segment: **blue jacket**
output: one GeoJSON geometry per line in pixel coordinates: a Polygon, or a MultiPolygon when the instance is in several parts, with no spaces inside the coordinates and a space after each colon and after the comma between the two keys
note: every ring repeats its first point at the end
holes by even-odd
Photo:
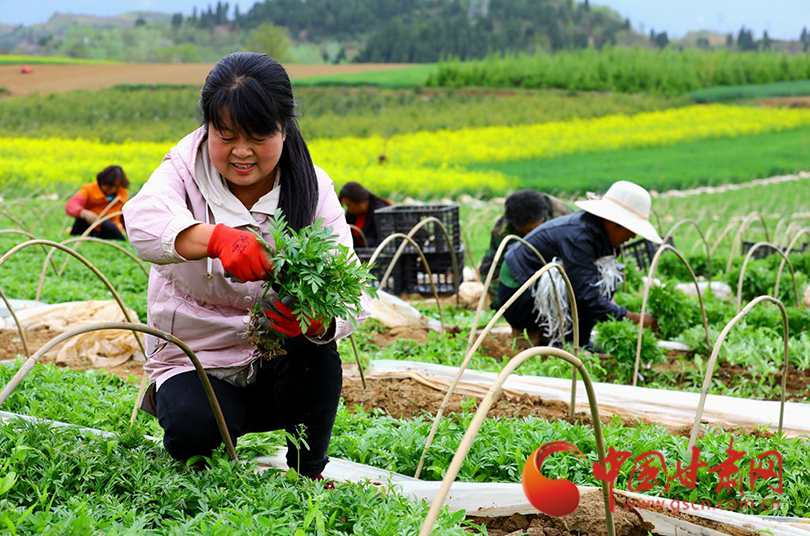
{"type": "MultiPolygon", "coordinates": [[[[578,310],[580,329],[580,340],[584,345],[589,340],[591,331],[597,322],[606,320],[610,317],[617,319],[625,318],[627,309],[617,305],[601,294],[596,284],[599,279],[599,273],[595,260],[615,253],[604,230],[601,219],[583,211],[548,221],[535,229],[523,238],[538,250],[547,262],[551,262],[553,258],[557,258],[563,266],[574,290],[578,310]]],[[[528,247],[520,243],[516,243],[508,248],[504,259],[516,281],[522,284],[544,265],[528,247]]]]}

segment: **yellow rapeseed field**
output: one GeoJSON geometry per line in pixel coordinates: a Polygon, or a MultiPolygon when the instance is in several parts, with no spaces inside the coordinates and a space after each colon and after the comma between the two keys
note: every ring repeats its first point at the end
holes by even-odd
{"type": "MultiPolygon", "coordinates": [[[[441,195],[460,190],[472,191],[482,189],[497,193],[516,186],[511,178],[496,172],[472,171],[465,168],[465,164],[547,158],[586,152],[658,146],[709,138],[732,137],[785,130],[810,125],[810,110],[711,105],[687,107],[634,115],[613,115],[595,119],[545,123],[525,126],[472,128],[450,131],[419,132],[391,137],[348,138],[311,140],[309,144],[314,162],[325,169],[338,185],[350,180],[362,182],[375,191],[441,195]]],[[[110,164],[120,164],[136,184],[146,181],[173,143],[128,142],[121,144],[108,144],[87,140],[0,138],[0,184],[7,188],[22,184],[30,186],[75,185],[92,180],[98,171],[110,164]]]]}

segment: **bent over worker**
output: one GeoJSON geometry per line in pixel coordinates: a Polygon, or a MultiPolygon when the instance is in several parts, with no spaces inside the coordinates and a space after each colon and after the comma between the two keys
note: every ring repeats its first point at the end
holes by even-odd
{"type": "MultiPolygon", "coordinates": [[[[75,219],[70,235],[82,235],[98,218],[120,212],[127,201],[129,182],[122,168],[112,164],[97,174],[96,183],[87,183],[66,203],[65,210],[67,214],[75,219]]],[[[104,239],[127,240],[123,233],[124,225],[120,213],[96,226],[90,233],[93,237],[104,239]]]]}
{"type": "MultiPolygon", "coordinates": [[[[510,194],[506,199],[504,205],[504,214],[496,222],[491,232],[490,245],[481,262],[479,269],[479,273],[482,279],[486,278],[490,270],[499,246],[504,239],[511,234],[522,238],[538,226],[549,220],[568,214],[574,211],[560,200],[550,195],[529,189],[525,189],[510,194]]],[[[488,292],[491,309],[496,310],[501,306],[498,299],[499,275],[504,258],[502,255],[495,270],[488,292]]]]}
{"type": "MultiPolygon", "coordinates": [[[[561,217],[539,226],[525,237],[526,241],[537,249],[547,262],[556,262],[562,265],[572,285],[578,311],[580,344],[588,344],[593,326],[600,321],[627,318],[653,328],[657,325],[654,318],[633,313],[611,301],[616,290],[623,280],[623,268],[615,259],[615,249],[637,235],[657,243],[663,242],[649,220],[651,197],[645,189],[631,182],[620,181],[613,184],[604,196],[598,199],[579,201],[575,204],[581,210],[570,215],[561,217]]],[[[569,307],[560,315],[552,286],[556,287],[563,304],[567,304],[567,293],[560,275],[553,269],[539,278],[530,290],[525,292],[505,311],[504,316],[512,327],[515,335],[525,330],[534,344],[561,344],[560,329],[561,324],[568,340],[572,339],[572,324],[569,307]]],[[[504,304],[544,263],[525,244],[517,243],[507,251],[500,275],[499,300],[504,304]]]]}

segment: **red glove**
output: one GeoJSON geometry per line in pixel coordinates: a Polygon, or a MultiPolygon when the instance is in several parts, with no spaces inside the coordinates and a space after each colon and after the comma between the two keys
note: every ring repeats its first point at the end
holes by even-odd
{"type": "Polygon", "coordinates": [[[256,281],[265,279],[272,270],[272,263],[264,247],[252,232],[238,230],[222,224],[216,225],[207,245],[207,253],[210,258],[219,258],[226,272],[242,281],[256,281]]]}
{"type": "MultiPolygon", "coordinates": [[[[301,315],[294,314],[292,308],[284,303],[275,296],[269,303],[265,302],[264,311],[270,327],[284,337],[295,337],[303,333],[308,334],[317,335],[323,330],[324,322],[320,319],[314,319],[307,317],[309,320],[309,326],[304,333],[301,331],[300,323],[301,315]]],[[[290,299],[284,300],[294,306],[294,301],[290,299]]]]}

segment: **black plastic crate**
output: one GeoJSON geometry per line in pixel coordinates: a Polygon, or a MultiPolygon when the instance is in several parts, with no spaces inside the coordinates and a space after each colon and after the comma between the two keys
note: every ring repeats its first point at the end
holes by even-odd
{"type": "MultiPolygon", "coordinates": [[[[391,294],[397,295],[401,295],[404,289],[403,266],[401,259],[392,270],[390,275],[383,290],[391,294]]],[[[371,273],[376,277],[377,281],[375,285],[379,288],[379,283],[388,267],[394,255],[382,251],[375,261],[375,266],[371,269],[371,273]]],[[[355,252],[361,262],[365,263],[369,262],[376,248],[356,248],[355,252]]]]}
{"type": "MultiPolygon", "coordinates": [[[[414,226],[426,218],[433,217],[441,221],[453,243],[453,249],[459,250],[460,244],[460,231],[459,206],[455,204],[443,205],[392,205],[375,211],[380,240],[394,233],[408,234],[414,226]]],[[[440,228],[434,221],[427,224],[413,236],[413,240],[417,243],[424,253],[446,253],[450,251],[440,228]]],[[[392,240],[391,244],[385,248],[387,252],[395,252],[403,240],[392,240]]],[[[409,253],[415,253],[415,248],[409,244],[402,250],[409,253]]]]}
{"type": "MultiPolygon", "coordinates": [[[[757,248],[751,258],[758,259],[763,259],[771,255],[776,253],[773,247],[767,246],[764,246],[757,248]]],[[[757,242],[742,241],[742,254],[746,256],[749,251],[757,242]]],[[[791,251],[791,253],[806,253],[809,243],[806,242],[800,247],[796,244],[791,251]]],[[[787,252],[787,246],[778,247],[783,253],[787,252]]]]}
{"type": "MultiPolygon", "coordinates": [[[[625,258],[630,258],[634,260],[639,270],[643,271],[648,269],[656,252],[660,246],[646,239],[643,238],[633,242],[622,246],[622,251],[625,258]]],[[[671,236],[666,242],[674,247],[674,241],[671,236]]]]}
{"type": "MultiPolygon", "coordinates": [[[[464,256],[464,246],[457,248],[455,254],[459,273],[458,281],[454,277],[451,254],[447,252],[439,253],[426,253],[425,255],[438,295],[451,295],[456,293],[460,284],[463,280],[464,256]]],[[[404,253],[397,264],[401,264],[404,283],[403,292],[425,295],[432,295],[432,290],[428,276],[420,257],[417,253],[404,253]]]]}

